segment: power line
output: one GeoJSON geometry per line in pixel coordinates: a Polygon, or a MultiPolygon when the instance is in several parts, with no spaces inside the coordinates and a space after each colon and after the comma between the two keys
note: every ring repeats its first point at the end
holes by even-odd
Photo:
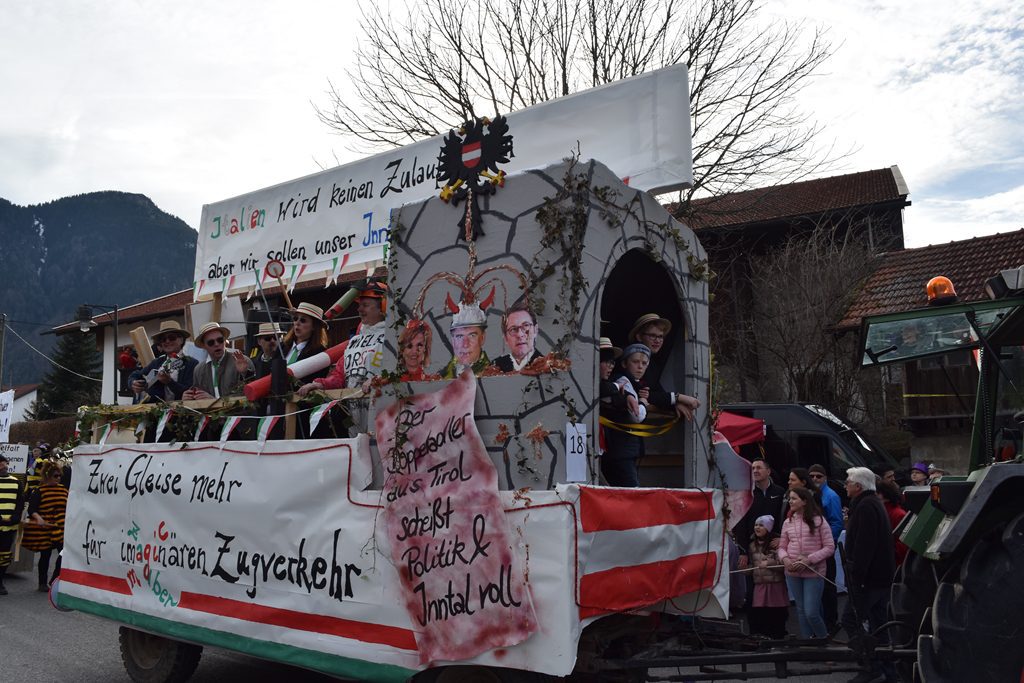
{"type": "Polygon", "coordinates": [[[102,383],[102,379],[86,376],[69,369],[61,365],[45,354],[36,348],[26,340],[15,330],[8,324],[6,328],[8,330],[23,343],[36,353],[44,358],[50,363],[56,367],[78,377],[97,382],[102,383]]]}

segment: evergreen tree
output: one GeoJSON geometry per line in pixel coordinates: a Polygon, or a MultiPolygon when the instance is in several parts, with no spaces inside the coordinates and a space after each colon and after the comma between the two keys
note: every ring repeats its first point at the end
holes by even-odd
{"type": "Polygon", "coordinates": [[[60,336],[53,359],[62,368],[53,365],[38,388],[37,397],[29,410],[29,420],[45,420],[76,414],[78,406],[98,404],[102,384],[87,377],[101,377],[102,362],[94,334],[74,331],[60,336]]]}

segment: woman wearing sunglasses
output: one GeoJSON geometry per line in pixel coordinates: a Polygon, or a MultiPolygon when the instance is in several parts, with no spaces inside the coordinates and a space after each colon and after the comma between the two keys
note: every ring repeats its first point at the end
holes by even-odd
{"type": "MultiPolygon", "coordinates": [[[[285,336],[282,342],[286,363],[290,365],[296,362],[316,355],[326,350],[328,344],[327,325],[323,317],[323,309],[315,305],[307,303],[301,303],[291,311],[292,317],[292,327],[285,336]]],[[[331,369],[327,367],[302,379],[307,382],[326,376],[331,369]]]]}

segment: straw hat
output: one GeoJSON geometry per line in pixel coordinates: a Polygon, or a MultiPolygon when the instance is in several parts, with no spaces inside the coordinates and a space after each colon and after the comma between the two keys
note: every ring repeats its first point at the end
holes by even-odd
{"type": "Polygon", "coordinates": [[[599,351],[611,351],[613,359],[617,359],[623,354],[622,349],[614,346],[609,337],[599,337],[599,351]]]}
{"type": "Polygon", "coordinates": [[[155,343],[159,337],[173,333],[180,335],[184,338],[191,336],[189,332],[181,327],[177,321],[169,320],[161,323],[158,331],[151,336],[151,340],[155,343]]]}
{"type": "Polygon", "coordinates": [[[325,324],[324,317],[324,312],[322,308],[318,306],[304,302],[301,303],[295,308],[291,310],[293,316],[300,314],[307,316],[316,320],[322,324],[325,324]]]}
{"type": "Polygon", "coordinates": [[[230,330],[219,323],[215,321],[211,321],[202,326],[195,335],[196,342],[203,343],[203,339],[208,333],[220,330],[226,341],[230,336],[230,330]]]}
{"type": "Polygon", "coordinates": [[[670,331],[672,326],[670,321],[653,313],[648,313],[637,319],[630,331],[628,335],[628,340],[634,341],[638,341],[637,334],[645,327],[650,324],[655,323],[659,325],[662,329],[663,334],[667,336],[670,331]]]}
{"type": "Polygon", "coordinates": [[[256,338],[270,336],[276,337],[282,334],[280,327],[277,323],[268,322],[266,323],[260,323],[259,330],[255,336],[256,338]]]}

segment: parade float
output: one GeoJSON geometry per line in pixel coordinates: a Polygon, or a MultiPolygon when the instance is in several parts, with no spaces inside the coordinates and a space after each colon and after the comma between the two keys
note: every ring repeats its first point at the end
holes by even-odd
{"type": "Polygon", "coordinates": [[[154,409],[99,407],[82,412],[85,444],[76,448],[61,576],[51,593],[55,605],[120,622],[122,652],[130,676],[137,681],[185,680],[195,668],[204,644],[348,678],[367,680],[535,680],[550,677],[639,680],[696,621],[728,618],[729,576],[727,531],[749,505],[749,469],[724,443],[714,443],[709,410],[708,272],[704,252],[691,230],[671,216],[651,193],[683,185],[690,177],[685,68],[674,68],[508,116],[476,120],[419,150],[406,149],[371,159],[387,182],[360,179],[357,167],[343,167],[205,208],[197,261],[196,300],[259,288],[266,277],[291,279],[386,266],[387,314],[374,380],[328,395],[313,408],[292,401],[279,411],[253,411],[273,388],[269,380],[248,385],[245,400],[166,404],[154,409]],[[672,323],[661,382],[701,401],[692,422],[668,414],[643,425],[601,425],[598,385],[599,336],[624,337],[635,319],[653,308],[672,323]],[[601,486],[599,434],[602,427],[640,432],[657,466],[646,468],[643,489],[601,486]],[[508,372],[489,360],[505,355],[503,318],[528,310],[536,333],[529,362],[508,372]],[[309,434],[334,410],[353,425],[347,438],[271,438],[276,420],[306,420],[309,434]],[[412,328],[433,342],[430,363],[414,369],[400,351],[404,332],[412,328]],[[551,130],[562,133],[556,152],[597,149],[614,156],[615,168],[576,156],[552,160],[551,130]],[[194,435],[166,436],[169,419],[194,412],[194,435]],[[436,156],[416,201],[417,174],[388,175],[436,156]],[[475,333],[469,352],[453,340],[461,328],[475,333]],[[667,121],[673,124],[681,149],[663,144],[667,121]],[[250,440],[239,440],[236,426],[250,420],[250,440]],[[387,228],[376,228],[389,201],[387,228]],[[366,238],[351,230],[354,215],[366,238]]]}

